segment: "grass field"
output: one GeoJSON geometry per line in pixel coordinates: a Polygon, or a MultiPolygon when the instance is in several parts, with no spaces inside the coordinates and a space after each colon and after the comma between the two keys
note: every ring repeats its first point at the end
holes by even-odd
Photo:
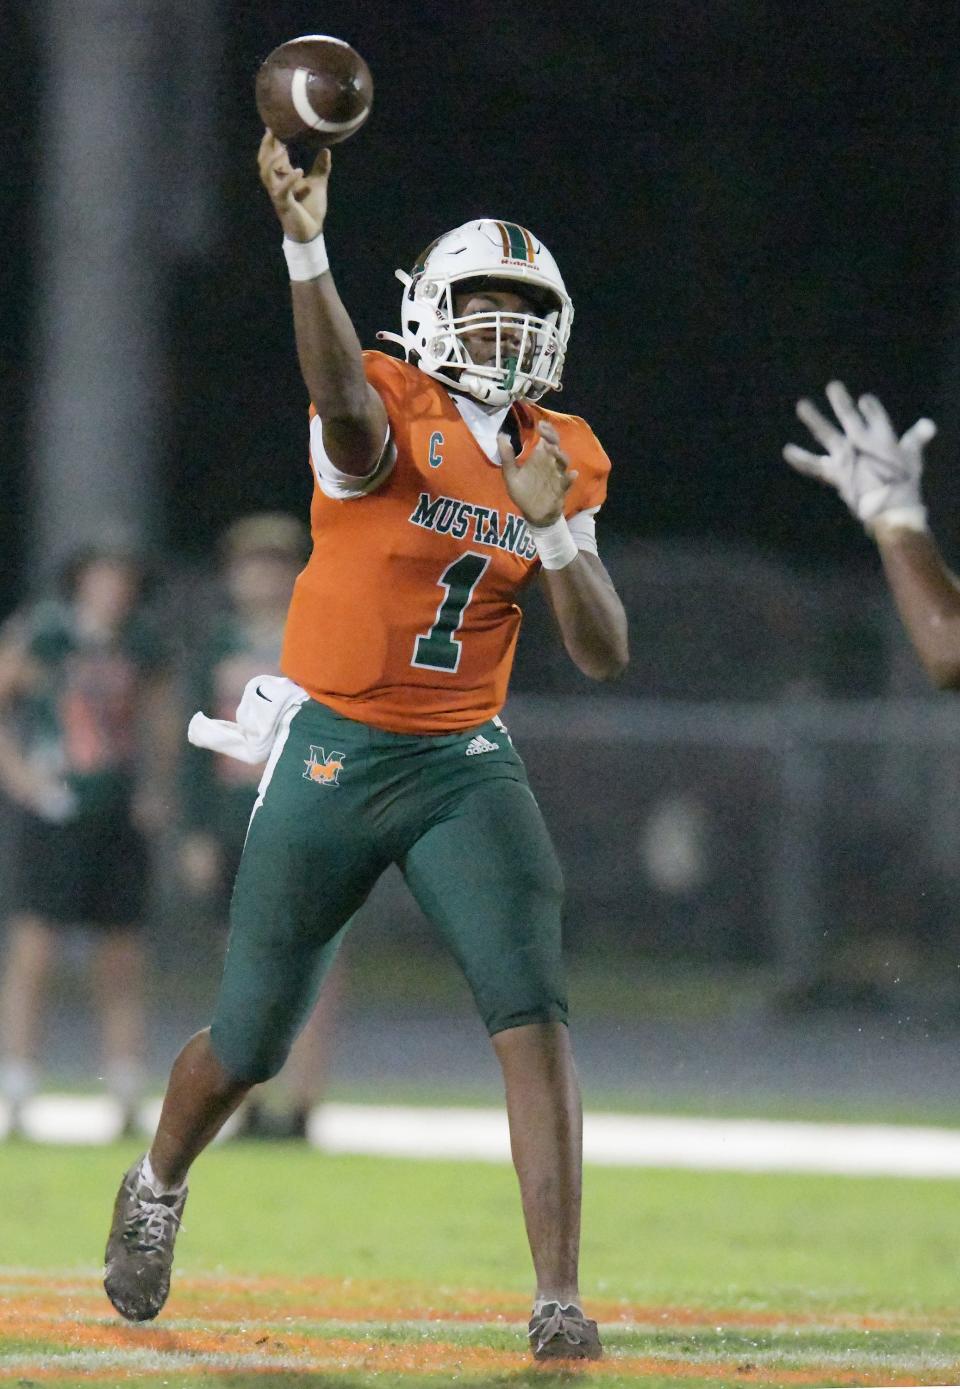
{"type": "Polygon", "coordinates": [[[512,1171],[501,1165],[332,1157],[288,1145],[225,1144],[207,1154],[195,1170],[170,1301],[157,1323],[128,1327],[116,1319],[99,1286],[99,1265],[115,1186],[134,1153],[129,1144],[97,1149],[0,1144],[0,1380],[17,1386],[144,1385],[189,1389],[202,1383],[261,1389],[312,1385],[331,1389],[567,1385],[587,1379],[604,1386],[729,1385],[951,1384],[960,1381],[957,1192],[950,1182],[588,1168],[585,1184],[584,1300],[603,1325],[608,1358],[597,1366],[558,1374],[528,1362],[524,1339],[531,1278],[512,1171]]]}

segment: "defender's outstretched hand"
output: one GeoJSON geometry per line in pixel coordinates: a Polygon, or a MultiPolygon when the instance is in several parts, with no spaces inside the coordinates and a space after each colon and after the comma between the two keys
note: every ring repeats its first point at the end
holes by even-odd
{"type": "Polygon", "coordinates": [[[578,475],[577,471],[569,468],[569,460],[559,447],[559,437],[552,425],[543,421],[539,427],[540,437],[529,458],[522,466],[518,466],[512,445],[505,433],[498,435],[498,449],[504,481],[508,493],[530,526],[541,528],[551,525],[562,516],[564,496],[578,475]]]}
{"type": "Polygon", "coordinates": [[[821,456],[788,443],[782,455],[797,471],[815,477],[835,488],[851,510],[869,530],[878,521],[924,530],[925,514],[920,489],[923,464],[922,448],[936,434],[936,424],[922,417],[899,439],[881,402],[873,395],[861,395],[856,405],[842,382],[832,381],[825,391],[840,425],[839,430],[809,399],[798,401],[796,414],[827,452],[821,456]]]}
{"type": "Polygon", "coordinates": [[[295,241],[310,242],[322,232],[327,208],[327,187],[331,164],[330,149],[321,148],[309,173],[305,175],[303,169],[292,167],[287,147],[267,128],[259,146],[258,163],[261,180],[268,193],[286,236],[295,241]]]}

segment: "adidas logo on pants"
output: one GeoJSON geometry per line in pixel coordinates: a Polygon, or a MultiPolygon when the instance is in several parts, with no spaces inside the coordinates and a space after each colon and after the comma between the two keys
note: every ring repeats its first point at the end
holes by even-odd
{"type": "Polygon", "coordinates": [[[499,750],[499,745],[487,739],[482,735],[476,735],[469,743],[465,751],[465,756],[470,756],[499,750]]]}

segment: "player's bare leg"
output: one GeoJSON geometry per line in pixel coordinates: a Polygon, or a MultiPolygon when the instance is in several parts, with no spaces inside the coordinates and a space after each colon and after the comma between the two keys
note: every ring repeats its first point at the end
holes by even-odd
{"type": "Polygon", "coordinates": [[[603,1353],[595,1321],[590,1321],[579,1304],[578,1278],[582,1159],[582,1130],[584,1126],[578,1082],[567,1029],[561,1022],[539,1022],[497,1033],[493,1041],[506,1085],[510,1140],[536,1276],[536,1298],[528,1331],[535,1360],[597,1360],[603,1353]]]}
{"type": "Polygon", "coordinates": [[[168,1297],[175,1242],[187,1196],[186,1174],[192,1161],[214,1137],[251,1086],[228,1075],[214,1054],[206,1028],[188,1041],[174,1062],[154,1142],[149,1153],[125,1174],[117,1196],[106,1250],[104,1285],[112,1303],[127,1320],[151,1320],[160,1311],[168,1297]]]}
{"type": "Polygon", "coordinates": [[[227,1073],[213,1052],[208,1028],[193,1036],[182,1049],[173,1065],[155,1137],[148,1156],[153,1171],[164,1187],[175,1188],[183,1183],[193,1160],[212,1140],[251,1087],[251,1083],[238,1080],[227,1073]]]}
{"type": "Polygon", "coordinates": [[[98,1014],[101,1021],[104,1070],[109,1088],[123,1110],[126,1125],[130,1124],[143,1089],[144,1015],[143,995],[144,955],[139,932],[131,929],[118,929],[103,935],[97,944],[93,972],[98,1014]]]}
{"type": "Polygon", "coordinates": [[[5,1097],[14,1109],[14,1123],[17,1110],[33,1087],[45,988],[55,952],[56,932],[41,919],[31,915],[16,915],[9,923],[7,951],[0,993],[0,1050],[2,1054],[2,1075],[5,1097]]]}
{"type": "Polygon", "coordinates": [[[537,1298],[565,1303],[577,1302],[581,1199],[582,1117],[579,1087],[567,1027],[560,1023],[530,1024],[497,1033],[492,1040],[504,1075],[512,1154],[519,1181],[526,1227],[536,1274],[537,1298]]]}
{"type": "Polygon", "coordinates": [[[579,1303],[578,1278],[582,1161],[582,1113],[579,1089],[567,1028],[559,1023],[528,1025],[500,1032],[492,1038],[504,1075],[513,1160],[519,1177],[525,1221],[536,1273],[537,1293],[529,1330],[534,1357],[539,1360],[596,1359],[603,1353],[595,1322],[585,1317],[579,1303]]]}

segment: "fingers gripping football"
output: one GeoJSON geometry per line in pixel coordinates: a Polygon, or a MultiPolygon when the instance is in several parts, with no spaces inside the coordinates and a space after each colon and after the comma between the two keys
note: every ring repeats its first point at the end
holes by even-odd
{"type": "Polygon", "coordinates": [[[261,179],[286,235],[296,241],[310,241],[322,231],[327,205],[327,186],[331,163],[330,150],[322,148],[308,174],[301,168],[292,166],[287,147],[268,128],[262,138],[258,153],[258,165],[261,179]]]}
{"type": "Polygon", "coordinates": [[[550,526],[562,516],[565,495],[579,474],[570,468],[569,460],[560,447],[559,437],[554,427],[544,421],[539,426],[540,437],[527,460],[519,465],[508,436],[502,432],[498,437],[498,449],[504,481],[508,493],[531,527],[550,526]]]}
{"type": "Polygon", "coordinates": [[[862,395],[856,404],[841,381],[832,381],[825,390],[839,428],[809,400],[801,400],[795,409],[798,417],[826,452],[820,455],[789,443],[783,450],[784,459],[799,472],[814,477],[835,488],[853,513],[868,528],[883,518],[922,528],[925,519],[920,490],[923,465],[922,447],[936,434],[936,427],[930,419],[921,418],[899,439],[882,403],[873,395],[862,395]]]}

